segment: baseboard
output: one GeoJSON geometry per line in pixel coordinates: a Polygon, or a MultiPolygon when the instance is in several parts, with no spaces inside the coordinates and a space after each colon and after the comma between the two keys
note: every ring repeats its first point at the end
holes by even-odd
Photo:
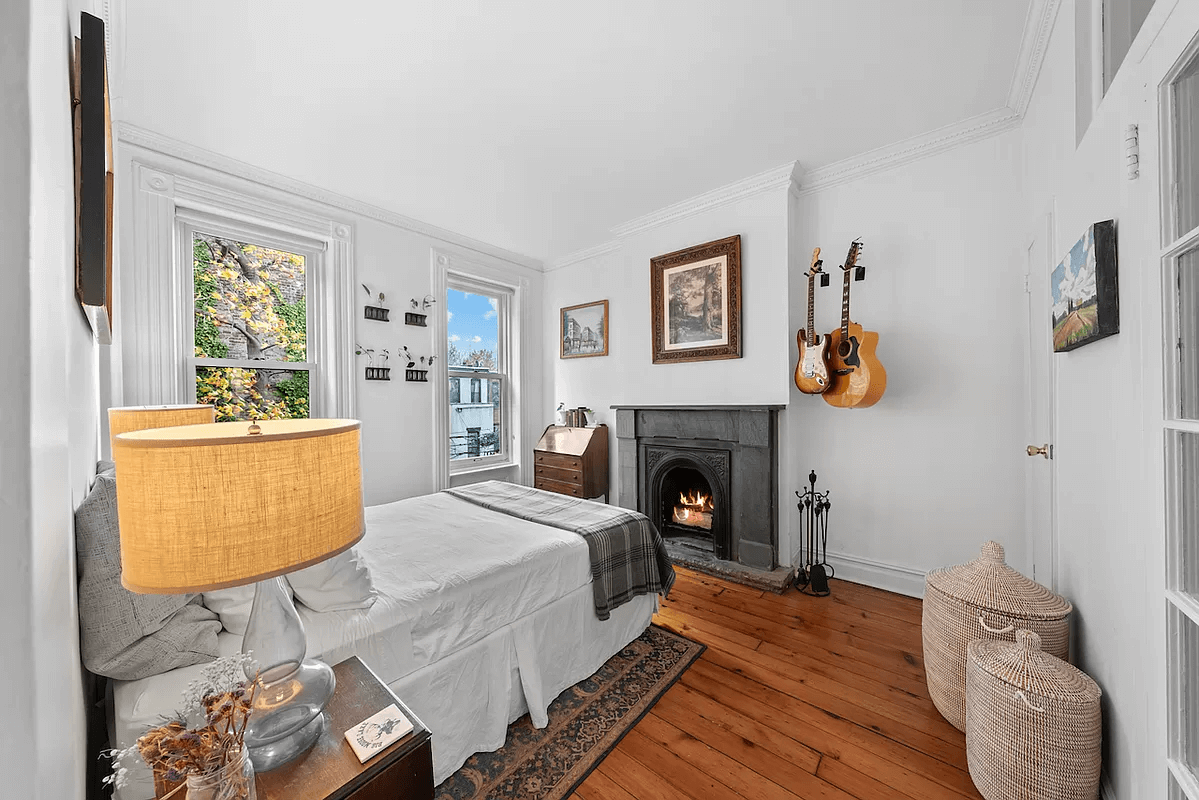
{"type": "Polygon", "coordinates": [[[1112,788],[1110,780],[1106,770],[1101,773],[1100,788],[1100,796],[1101,800],[1116,800],[1116,795],[1114,789],[1112,788]]]}
{"type": "Polygon", "coordinates": [[[925,572],[914,568],[886,563],[841,553],[828,552],[827,561],[835,568],[835,578],[870,586],[917,598],[923,598],[925,583],[925,572]]]}

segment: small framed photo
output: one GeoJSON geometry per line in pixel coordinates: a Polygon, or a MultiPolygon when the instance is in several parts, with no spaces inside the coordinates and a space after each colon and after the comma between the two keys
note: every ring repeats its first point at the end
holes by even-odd
{"type": "Polygon", "coordinates": [[[667,363],[741,358],[741,277],[740,236],[736,235],[651,259],[651,294],[653,363],[667,363]]]}
{"type": "Polygon", "coordinates": [[[569,358],[578,358],[608,355],[608,300],[604,300],[562,308],[560,314],[560,357],[564,359],[569,358]]]}

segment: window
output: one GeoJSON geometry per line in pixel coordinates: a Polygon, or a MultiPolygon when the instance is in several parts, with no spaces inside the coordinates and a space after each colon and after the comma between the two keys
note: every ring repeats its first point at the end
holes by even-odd
{"type": "Polygon", "coordinates": [[[1166,544],[1168,763],[1172,798],[1199,800],[1199,321],[1199,219],[1197,215],[1199,143],[1194,133],[1199,122],[1199,41],[1191,46],[1190,60],[1168,77],[1161,97],[1168,121],[1162,128],[1164,163],[1174,170],[1163,173],[1163,183],[1175,186],[1166,207],[1162,278],[1164,293],[1163,335],[1165,411],[1163,421],[1165,450],[1166,544]]]}
{"type": "Polygon", "coordinates": [[[191,241],[195,402],[213,404],[218,421],[261,419],[307,418],[310,413],[310,373],[314,365],[308,360],[308,258],[304,255],[244,241],[198,229],[189,229],[191,241]]]}
{"type": "Polygon", "coordinates": [[[449,454],[451,471],[511,462],[510,355],[507,347],[512,291],[503,287],[451,276],[447,280],[447,353],[446,362],[449,379],[449,454]]]}
{"type": "Polygon", "coordinates": [[[1076,100],[1076,143],[1081,142],[1101,101],[1105,96],[1156,0],[1079,0],[1075,5],[1075,78],[1076,100]]]}

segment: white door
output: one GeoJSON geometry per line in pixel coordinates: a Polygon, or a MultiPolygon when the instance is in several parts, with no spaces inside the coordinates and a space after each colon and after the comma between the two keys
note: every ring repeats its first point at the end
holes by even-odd
{"type": "Polygon", "coordinates": [[[1026,402],[1026,442],[1012,444],[1021,447],[1025,464],[1026,530],[1030,577],[1051,588],[1056,588],[1056,544],[1054,502],[1054,464],[1053,455],[1054,385],[1051,334],[1050,274],[1053,268],[1052,212],[1042,218],[1026,251],[1027,347],[1025,357],[1027,395],[1026,402]]]}

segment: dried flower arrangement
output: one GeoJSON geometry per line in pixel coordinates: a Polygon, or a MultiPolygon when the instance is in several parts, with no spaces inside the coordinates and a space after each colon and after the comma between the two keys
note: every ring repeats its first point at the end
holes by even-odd
{"type": "Polygon", "coordinates": [[[234,656],[222,657],[202,667],[200,678],[191,682],[182,695],[183,712],[146,732],[130,747],[106,752],[113,762],[113,771],[104,782],[121,788],[126,785],[129,759],[138,756],[169,785],[176,785],[163,799],[174,796],[186,783],[188,776],[214,776],[220,773],[228,776],[215,796],[222,800],[253,800],[253,771],[247,776],[232,766],[241,764],[244,738],[258,685],[257,679],[245,680],[245,666],[252,661],[249,653],[240,653],[234,656]]]}

